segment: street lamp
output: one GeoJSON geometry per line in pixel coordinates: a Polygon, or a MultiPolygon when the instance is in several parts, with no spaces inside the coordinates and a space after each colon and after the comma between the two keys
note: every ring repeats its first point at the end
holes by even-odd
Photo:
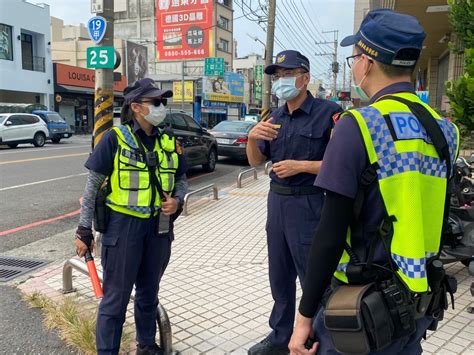
{"type": "Polygon", "coordinates": [[[264,49],[264,55],[263,59],[265,60],[266,56],[266,44],[262,41],[256,36],[254,37],[247,33],[247,36],[257,42],[259,42],[263,45],[264,49]]]}

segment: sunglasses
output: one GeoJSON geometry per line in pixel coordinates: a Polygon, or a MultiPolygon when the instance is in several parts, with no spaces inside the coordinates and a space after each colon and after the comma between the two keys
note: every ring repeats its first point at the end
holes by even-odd
{"type": "Polygon", "coordinates": [[[139,101],[136,103],[147,104],[149,103],[156,107],[160,106],[162,103],[164,107],[165,106],[167,105],[167,99],[165,98],[158,98],[154,99],[147,100],[141,101],[139,101]]]}

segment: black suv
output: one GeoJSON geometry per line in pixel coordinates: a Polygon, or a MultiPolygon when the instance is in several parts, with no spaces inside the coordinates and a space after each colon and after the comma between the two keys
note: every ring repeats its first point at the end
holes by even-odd
{"type": "Polygon", "coordinates": [[[185,156],[189,166],[202,165],[204,170],[208,172],[214,171],[217,160],[217,143],[215,138],[203,128],[195,122],[193,118],[184,112],[180,111],[171,110],[167,115],[163,123],[158,126],[162,128],[166,126],[171,127],[174,134],[183,147],[185,156]]]}

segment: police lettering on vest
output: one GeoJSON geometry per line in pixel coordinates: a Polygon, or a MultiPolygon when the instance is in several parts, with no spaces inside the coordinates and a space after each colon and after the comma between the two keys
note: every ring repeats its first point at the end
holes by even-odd
{"type": "MultiPolygon", "coordinates": [[[[361,132],[370,164],[378,164],[377,175],[381,194],[388,216],[393,216],[393,235],[389,246],[392,259],[398,268],[397,274],[411,292],[426,292],[428,288],[426,260],[439,252],[447,185],[447,167],[439,157],[426,132],[417,118],[409,111],[407,106],[394,100],[382,100],[367,107],[348,111],[356,120],[361,132]]],[[[442,130],[449,143],[450,158],[454,163],[459,147],[459,135],[457,127],[440,116],[428,106],[423,104],[416,95],[409,93],[402,93],[393,95],[415,102],[422,103],[431,114],[442,130]]],[[[348,283],[346,269],[351,257],[344,251],[334,276],[341,281],[348,283]]],[[[351,237],[349,232],[346,241],[351,245],[351,237]]],[[[342,119],[348,114],[342,114],[342,119]]]]}

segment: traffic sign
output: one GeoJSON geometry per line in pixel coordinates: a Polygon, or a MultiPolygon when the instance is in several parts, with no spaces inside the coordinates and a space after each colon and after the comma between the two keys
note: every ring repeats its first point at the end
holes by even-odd
{"type": "Polygon", "coordinates": [[[224,58],[220,57],[208,57],[210,58],[205,58],[205,66],[204,75],[207,76],[222,76],[224,75],[225,69],[224,58]]]}
{"type": "Polygon", "coordinates": [[[115,58],[114,47],[110,46],[105,47],[91,47],[87,48],[87,68],[95,69],[104,68],[114,68],[115,62],[115,58]]]}
{"type": "Polygon", "coordinates": [[[104,8],[103,4],[104,0],[91,0],[91,13],[103,13],[104,8]]]}
{"type": "Polygon", "coordinates": [[[103,17],[99,16],[95,16],[90,19],[89,20],[87,26],[88,28],[88,32],[90,37],[94,43],[99,44],[102,40],[104,37],[106,30],[107,25],[107,21],[103,17]]]}

